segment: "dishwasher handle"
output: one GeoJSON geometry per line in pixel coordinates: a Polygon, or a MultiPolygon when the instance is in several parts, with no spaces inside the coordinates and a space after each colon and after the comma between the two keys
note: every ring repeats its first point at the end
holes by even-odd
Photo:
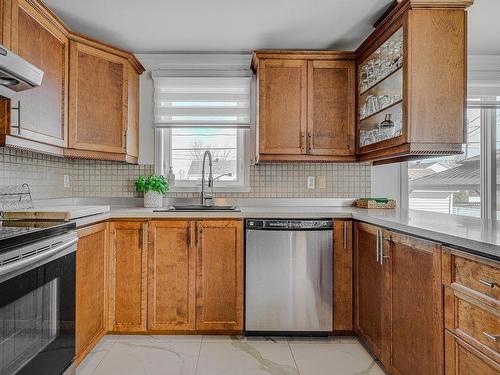
{"type": "Polygon", "coordinates": [[[246,230],[269,230],[278,231],[282,230],[289,231],[308,231],[331,230],[333,229],[333,219],[246,219],[246,230]]]}

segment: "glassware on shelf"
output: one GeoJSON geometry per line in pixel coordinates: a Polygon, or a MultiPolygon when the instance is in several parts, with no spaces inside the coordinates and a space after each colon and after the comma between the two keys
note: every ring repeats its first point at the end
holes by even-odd
{"type": "Polygon", "coordinates": [[[362,128],[360,131],[360,136],[359,141],[361,147],[369,145],[386,140],[402,135],[402,124],[400,119],[393,120],[392,118],[393,114],[387,114],[382,122],[378,124],[376,128],[367,130],[362,128]]]}
{"type": "Polygon", "coordinates": [[[399,30],[372,54],[365,63],[361,66],[359,79],[360,85],[359,92],[364,92],[375,85],[393,72],[401,67],[403,63],[403,37],[402,30],[399,30]]]}
{"type": "Polygon", "coordinates": [[[394,128],[394,121],[392,121],[392,115],[393,114],[390,113],[386,114],[384,119],[379,125],[380,128],[394,128]]]}
{"type": "Polygon", "coordinates": [[[362,120],[374,114],[387,108],[402,99],[402,95],[382,95],[378,96],[372,95],[367,95],[365,102],[361,107],[360,114],[360,119],[362,120]]]}

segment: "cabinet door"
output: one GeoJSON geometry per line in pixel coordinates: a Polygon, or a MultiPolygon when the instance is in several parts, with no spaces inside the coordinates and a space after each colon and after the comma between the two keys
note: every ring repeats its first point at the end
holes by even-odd
{"type": "Polygon", "coordinates": [[[355,278],[356,300],[355,331],[361,337],[376,356],[381,359],[383,352],[383,342],[382,329],[384,294],[384,278],[383,269],[378,259],[378,247],[377,243],[378,239],[377,232],[379,228],[372,225],[361,223],[356,223],[355,230],[355,278]]]}
{"type": "Polygon", "coordinates": [[[111,238],[110,303],[110,330],[123,332],[146,331],[147,275],[147,224],[142,222],[112,222],[110,226],[111,238]]]}
{"type": "Polygon", "coordinates": [[[389,343],[386,367],[393,373],[409,375],[430,374],[439,374],[443,372],[443,300],[441,276],[441,249],[439,244],[414,238],[409,236],[390,232],[390,245],[385,249],[384,265],[388,266],[390,275],[390,282],[385,289],[388,297],[386,306],[389,308],[387,329],[384,335],[391,338],[389,343]]]}
{"type": "Polygon", "coordinates": [[[67,109],[68,55],[68,39],[62,30],[62,26],[58,25],[38,7],[26,0],[12,0],[11,5],[11,33],[10,46],[11,50],[45,72],[41,86],[25,91],[12,94],[11,101],[12,105],[11,114],[10,134],[30,140],[55,146],[67,147],[67,121],[66,117],[67,109]]]}
{"type": "Polygon", "coordinates": [[[498,375],[500,372],[500,365],[496,362],[490,359],[450,333],[446,331],[445,336],[445,375],[498,375]]]}
{"type": "Polygon", "coordinates": [[[355,154],[355,61],[308,61],[308,89],[307,144],[308,154],[312,155],[351,156],[355,154]]]}
{"type": "Polygon", "coordinates": [[[333,309],[334,313],[333,320],[333,329],[336,331],[353,331],[353,257],[352,234],[352,221],[348,220],[334,220],[334,228],[333,281],[334,294],[333,297],[333,309]]]}
{"type": "Polygon", "coordinates": [[[148,330],[193,330],[195,326],[195,249],[193,245],[194,237],[194,223],[183,220],[181,221],[153,221],[149,223],[149,229],[150,243],[148,259],[149,264],[148,275],[148,330]]]}
{"type": "Polygon", "coordinates": [[[69,147],[82,150],[116,153],[125,153],[128,109],[127,108],[128,84],[128,62],[124,58],[78,42],[70,42],[70,68],[69,147]]]}
{"type": "Polygon", "coordinates": [[[307,83],[307,60],[285,60],[263,59],[259,63],[258,77],[259,81],[259,153],[266,154],[299,155],[306,153],[305,138],[306,131],[307,83]]]}
{"type": "Polygon", "coordinates": [[[97,342],[107,331],[106,321],[107,311],[107,292],[108,236],[108,223],[101,223],[78,230],[78,234],[79,240],[77,248],[76,259],[76,358],[78,362],[92,349],[97,342]]]}
{"type": "Polygon", "coordinates": [[[197,238],[198,243],[197,274],[197,297],[196,301],[197,311],[196,326],[197,330],[216,330],[239,331],[243,330],[243,224],[241,220],[216,221],[209,220],[197,222],[198,233],[197,238]]]}

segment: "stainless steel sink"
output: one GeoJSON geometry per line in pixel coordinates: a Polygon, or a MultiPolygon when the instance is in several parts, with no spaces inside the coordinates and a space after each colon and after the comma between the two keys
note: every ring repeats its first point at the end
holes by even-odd
{"type": "Polygon", "coordinates": [[[164,209],[157,209],[152,212],[162,212],[183,211],[227,211],[238,212],[240,211],[239,207],[235,206],[225,205],[209,205],[193,204],[191,205],[174,205],[164,209]]]}

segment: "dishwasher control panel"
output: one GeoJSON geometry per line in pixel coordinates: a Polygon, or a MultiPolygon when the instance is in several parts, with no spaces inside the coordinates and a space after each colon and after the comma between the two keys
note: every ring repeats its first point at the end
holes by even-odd
{"type": "Polygon", "coordinates": [[[333,221],[330,219],[246,219],[246,229],[253,230],[328,230],[333,228],[333,221]]]}

